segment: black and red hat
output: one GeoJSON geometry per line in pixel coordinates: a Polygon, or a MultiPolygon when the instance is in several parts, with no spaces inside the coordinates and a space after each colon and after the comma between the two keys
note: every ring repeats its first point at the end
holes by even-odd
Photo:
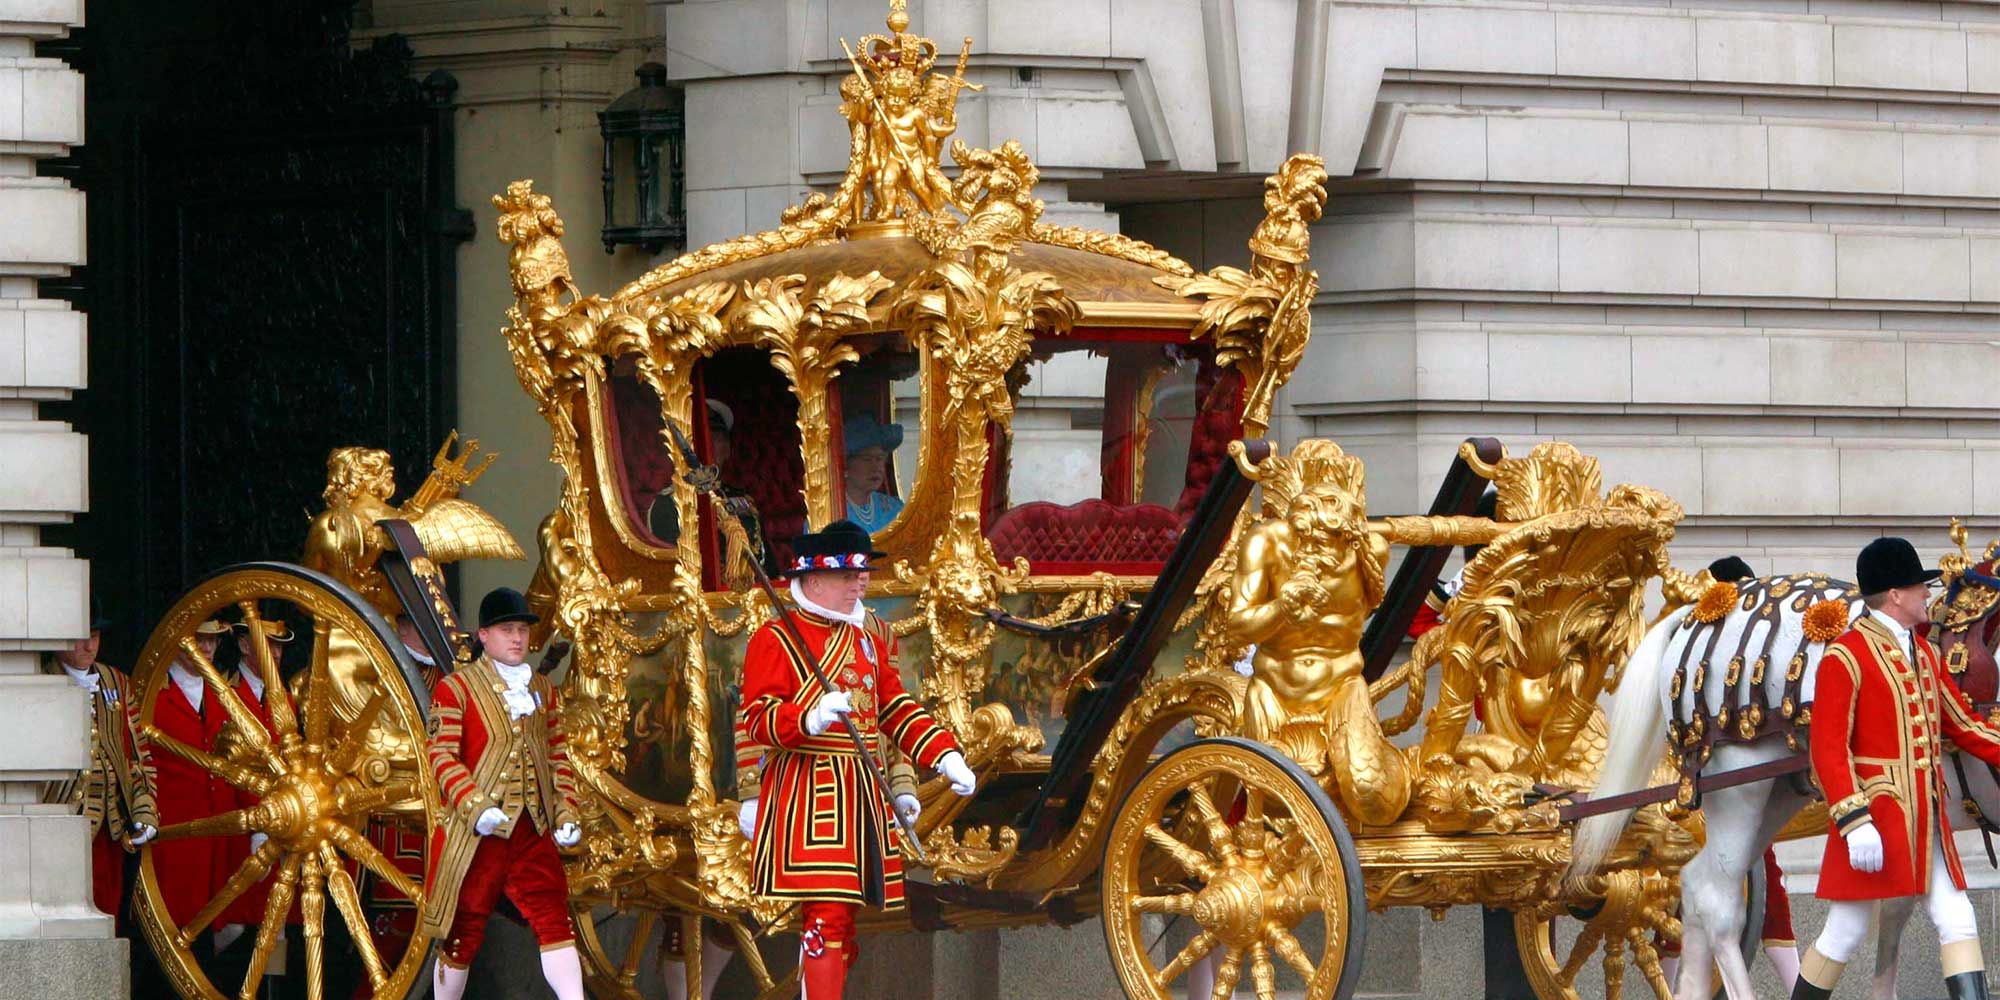
{"type": "Polygon", "coordinates": [[[793,542],[793,559],[785,569],[786,576],[798,576],[815,572],[838,570],[872,570],[885,553],[873,549],[871,535],[852,520],[843,519],[831,523],[819,531],[800,535],[793,542]]]}

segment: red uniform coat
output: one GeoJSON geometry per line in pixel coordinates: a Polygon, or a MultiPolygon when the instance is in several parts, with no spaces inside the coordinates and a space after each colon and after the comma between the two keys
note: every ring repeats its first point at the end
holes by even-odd
{"type": "MultiPolygon", "coordinates": [[[[195,837],[152,844],[151,862],[170,916],[178,924],[184,924],[220,890],[234,870],[230,865],[231,837],[195,837]]],[[[213,775],[170,752],[153,753],[157,806],[162,826],[202,819],[238,808],[237,791],[219,776],[213,775]]],[[[161,679],[162,690],[155,702],[152,724],[161,733],[209,754],[218,755],[217,738],[223,731],[228,716],[213,690],[204,689],[201,709],[190,703],[170,673],[161,679]]]]}
{"type": "MultiPolygon", "coordinates": [[[[506,685],[488,658],[484,658],[443,678],[432,695],[428,752],[443,802],[442,819],[431,832],[432,852],[425,882],[424,928],[440,938],[449,932],[455,915],[459,888],[479,843],[475,821],[489,807],[510,808],[523,790],[518,782],[531,781],[545,811],[543,833],[578,820],[574,775],[567,756],[556,691],[543,674],[533,674],[529,686],[540,707],[523,719],[510,719],[502,693],[506,685]]],[[[519,809],[511,817],[516,824],[533,821],[519,809]]],[[[495,836],[507,837],[512,824],[496,830],[495,836]]]]}
{"type": "MultiPolygon", "coordinates": [[[[1933,838],[1939,836],[1940,812],[1946,797],[1942,768],[1946,740],[2000,767],[2000,735],[1977,718],[1962,693],[1946,680],[1936,649],[1922,637],[1913,637],[1917,662],[1913,667],[1893,632],[1870,613],[1832,643],[1818,666],[1812,707],[1810,750],[1814,774],[1828,801],[1832,829],[1820,873],[1818,895],[1824,899],[1866,900],[1925,894],[1929,885],[1933,838]],[[1879,873],[1861,873],[1851,867],[1842,833],[1871,820],[1884,842],[1885,865],[1879,873]]],[[[1942,836],[1942,853],[1954,883],[1963,890],[1966,881],[1951,835],[1942,836]]]]}
{"type": "Polygon", "coordinates": [[[794,615],[809,649],[796,650],[778,622],[768,623],[754,635],[745,654],[738,738],[738,768],[755,767],[763,756],[753,867],[754,891],[763,896],[862,903],[893,909],[903,904],[901,837],[889,805],[859,760],[843,723],[812,737],[803,728],[804,716],[823,692],[802,658],[810,654],[837,688],[850,692],[855,710],[849,718],[866,743],[878,747],[884,735],[908,758],[931,770],[946,753],[958,750],[957,742],[905,691],[894,662],[895,639],[884,623],[869,613],[862,628],[797,611],[794,615]]]}

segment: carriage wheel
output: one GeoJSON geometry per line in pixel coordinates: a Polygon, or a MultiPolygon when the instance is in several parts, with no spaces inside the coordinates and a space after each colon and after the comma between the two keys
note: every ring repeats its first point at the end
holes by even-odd
{"type": "MultiPolygon", "coordinates": [[[[699,949],[705,917],[691,917],[654,910],[624,911],[607,904],[573,901],[572,913],[581,947],[589,993],[599,1000],[645,1000],[650,994],[639,985],[649,956],[656,955],[668,919],[689,921],[683,932],[688,947],[699,949]]],[[[754,935],[740,922],[725,922],[734,939],[737,951],[747,965],[761,997],[776,985],[756,946],[754,935]]],[[[699,989],[690,989],[687,996],[696,996],[699,989]]]]}
{"type": "Polygon", "coordinates": [[[1217,996],[1226,996],[1246,977],[1259,1000],[1274,1000],[1280,993],[1305,1000],[1346,1000],[1358,983],[1365,935],[1363,885],[1355,849],[1334,806],[1313,780],[1289,760],[1261,744],[1238,738],[1200,740],[1171,752],[1151,766],[1122,805],[1109,834],[1101,876],[1102,916],[1108,948],[1126,994],[1136,1000],[1170,1000],[1179,981],[1196,961],[1213,955],[1217,996]],[[1144,919],[1149,915],[1192,921],[1193,938],[1160,963],[1148,948],[1161,931],[1144,919]]]}
{"type": "Polygon", "coordinates": [[[323,995],[329,910],[346,925],[376,998],[402,998],[422,981],[430,941],[419,927],[399,956],[378,951],[355,877],[361,874],[422,905],[424,872],[439,801],[433,774],[422,756],[428,698],[419,676],[384,619],[358,594],[327,576],[287,563],[249,563],[226,569],[200,583],[168,612],[148,640],[135,671],[142,699],[140,715],[157,767],[170,760],[228,786],[236,806],[167,823],[142,851],[136,913],[153,948],[182,996],[210,1000],[255,994],[291,914],[304,941],[307,996],[317,1000],[323,995]],[[249,665],[265,678],[273,737],[195,642],[195,627],[216,614],[240,615],[251,628],[263,628],[270,605],[281,604],[310,655],[290,694],[260,642],[249,665]],[[178,657],[205,680],[204,705],[226,711],[229,723],[213,752],[179,742],[153,728],[171,665],[178,657]],[[254,919],[252,957],[241,982],[214,983],[196,955],[196,945],[233,904],[253,889],[269,895],[254,919]],[[177,865],[191,848],[227,859],[228,882],[197,914],[171,914],[162,895],[159,867],[177,865]],[[416,832],[393,860],[370,839],[371,829],[416,832]],[[257,832],[269,838],[253,853],[247,842],[257,832]]]}
{"type": "MultiPolygon", "coordinates": [[[[1655,935],[1678,941],[1682,924],[1673,914],[1679,895],[1679,877],[1653,868],[1618,870],[1605,876],[1605,895],[1595,906],[1580,910],[1571,908],[1518,911],[1515,915],[1515,938],[1521,964],[1540,1000],[1574,1000],[1600,992],[1579,983],[1594,956],[1602,973],[1601,994],[1609,1000],[1619,1000],[1630,961],[1656,1000],[1672,1000],[1673,983],[1666,981],[1654,941],[1655,935]]],[[[1746,881],[1746,916],[1740,945],[1746,964],[1758,953],[1765,900],[1764,871],[1758,864],[1746,881]]],[[[1723,996],[1719,971],[1714,976],[1717,997],[1723,996]]]]}

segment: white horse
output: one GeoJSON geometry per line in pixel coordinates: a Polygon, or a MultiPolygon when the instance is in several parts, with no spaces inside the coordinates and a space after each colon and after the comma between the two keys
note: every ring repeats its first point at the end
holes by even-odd
{"type": "MultiPolygon", "coordinates": [[[[1732,709],[1726,725],[1736,727],[1740,709],[1755,704],[1766,716],[1779,712],[1789,693],[1796,707],[1811,704],[1816,668],[1827,643],[1808,639],[1803,624],[1806,609],[1822,601],[1844,602],[1847,624],[1864,610],[1851,585],[1814,576],[1799,575],[1740,581],[1740,598],[1709,621],[1695,617],[1706,601],[1674,612],[1651,629],[1627,665],[1609,717],[1609,742],[1594,799],[1645,788],[1668,738],[1669,719],[1684,733],[1699,698],[1711,719],[1725,707],[1732,709]],[[1787,678],[1795,661],[1802,667],[1795,689],[1787,678]]],[[[1730,1000],[1754,1000],[1750,975],[1739,945],[1744,929],[1746,879],[1778,832],[1810,801],[1789,778],[1777,778],[1708,791],[1701,800],[1707,832],[1706,844],[1681,870],[1682,957],[1677,997],[1706,999],[1712,995],[1711,968],[1719,970],[1730,1000]]],[[[1571,874],[1581,876],[1594,872],[1612,852],[1633,811],[1627,810],[1585,818],[1574,831],[1571,874]]],[[[1795,754],[1779,732],[1750,743],[1717,743],[1700,773],[1717,774],[1778,760],[1795,754]]]]}

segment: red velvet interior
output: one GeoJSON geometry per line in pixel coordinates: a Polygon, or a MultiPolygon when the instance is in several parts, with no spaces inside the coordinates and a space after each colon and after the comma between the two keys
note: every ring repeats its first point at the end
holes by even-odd
{"type": "Polygon", "coordinates": [[[722,470],[724,483],[746,490],[757,506],[767,538],[780,565],[788,564],[791,557],[790,541],[805,530],[804,470],[797,424],[797,402],[782,374],[772,367],[766,354],[743,348],[724,350],[701,364],[707,396],[729,405],[735,416],[730,459],[722,470]]]}
{"type": "Polygon", "coordinates": [[[1191,435],[1185,485],[1174,512],[1184,519],[1190,516],[1222,463],[1228,460],[1227,445],[1243,436],[1241,375],[1233,368],[1223,369],[1216,365],[1212,351],[1203,351],[1196,379],[1197,398],[1200,402],[1191,435]]]}
{"type": "Polygon", "coordinates": [[[1007,510],[994,524],[988,537],[1000,561],[1007,562],[1018,556],[1028,557],[1033,573],[1093,572],[1107,563],[1159,565],[1172,552],[1184,520],[1166,507],[1151,504],[1119,505],[1100,499],[1090,499],[1066,506],[1038,500],[1007,510]]]}

